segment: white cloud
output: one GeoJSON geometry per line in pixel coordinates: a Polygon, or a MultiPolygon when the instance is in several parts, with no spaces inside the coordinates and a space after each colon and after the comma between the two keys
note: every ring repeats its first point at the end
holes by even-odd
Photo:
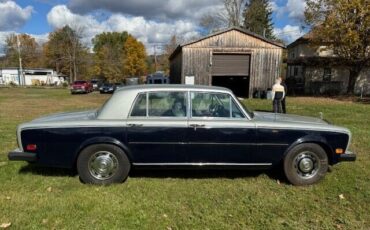
{"type": "Polygon", "coordinates": [[[289,17],[293,19],[297,19],[300,20],[304,19],[304,12],[306,5],[305,0],[288,0],[286,6],[288,14],[289,12],[289,17]]]}
{"type": "Polygon", "coordinates": [[[291,19],[299,21],[302,21],[304,18],[304,12],[306,5],[305,0],[287,0],[286,4],[284,5],[280,5],[280,1],[278,0],[274,0],[270,2],[273,11],[276,12],[278,18],[280,18],[286,15],[291,19]]]}
{"type": "Polygon", "coordinates": [[[181,20],[177,20],[170,22],[160,22],[146,19],[142,16],[138,16],[134,17],[118,13],[113,14],[105,20],[101,21],[96,20],[92,15],[81,15],[71,12],[67,6],[63,5],[60,5],[53,7],[47,16],[48,23],[55,28],[60,28],[67,25],[74,29],[82,31],[83,40],[86,44],[91,46],[91,39],[96,35],[103,32],[111,32],[115,31],[119,32],[126,31],[133,35],[146,45],[148,51],[150,54],[150,43],[167,43],[174,34],[180,35],[185,39],[189,39],[199,35],[197,31],[197,26],[190,21],[181,20]]]}
{"type": "Polygon", "coordinates": [[[23,26],[26,22],[32,15],[33,11],[33,7],[32,6],[28,6],[24,8],[22,8],[13,1],[0,1],[0,31],[4,31],[13,30],[17,29],[23,26]]]}
{"type": "Polygon", "coordinates": [[[305,32],[301,30],[302,29],[298,26],[287,25],[282,28],[275,28],[274,31],[275,35],[279,38],[283,40],[288,44],[294,41],[305,34],[305,32]]]}

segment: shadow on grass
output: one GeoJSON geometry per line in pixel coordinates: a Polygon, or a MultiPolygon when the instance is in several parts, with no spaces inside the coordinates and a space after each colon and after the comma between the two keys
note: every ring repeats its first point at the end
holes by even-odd
{"type": "Polygon", "coordinates": [[[275,168],[268,170],[243,170],[221,169],[133,169],[130,173],[130,177],[135,178],[169,178],[192,179],[200,179],[223,178],[231,179],[246,178],[257,177],[264,174],[268,176],[271,180],[278,180],[283,183],[288,183],[283,173],[282,169],[275,168]]]}
{"type": "Polygon", "coordinates": [[[28,164],[28,165],[22,167],[19,171],[20,174],[32,174],[45,176],[60,177],[68,176],[69,177],[73,177],[77,175],[77,173],[76,171],[71,169],[53,168],[43,167],[36,165],[32,164],[28,164]]]}
{"type": "MultiPolygon", "coordinates": [[[[224,178],[231,179],[244,178],[248,178],[257,177],[264,174],[268,176],[271,180],[278,180],[282,183],[288,183],[283,173],[283,168],[277,167],[272,169],[266,170],[243,170],[221,169],[132,169],[129,176],[133,178],[167,178],[190,179],[201,179],[224,178]]],[[[78,174],[75,170],[71,169],[49,168],[30,164],[22,167],[19,171],[20,174],[32,174],[45,176],[50,177],[74,177],[78,174]]]]}

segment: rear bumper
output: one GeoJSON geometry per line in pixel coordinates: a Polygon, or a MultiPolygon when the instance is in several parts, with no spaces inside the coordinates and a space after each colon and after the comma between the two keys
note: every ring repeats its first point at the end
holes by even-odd
{"type": "Polygon", "coordinates": [[[356,159],[356,154],[352,152],[348,151],[347,151],[343,154],[339,155],[338,161],[340,162],[345,161],[355,161],[356,159]]]}
{"type": "Polygon", "coordinates": [[[8,159],[11,161],[22,161],[35,162],[37,160],[37,156],[36,153],[23,152],[18,149],[16,149],[8,153],[8,159]]]}

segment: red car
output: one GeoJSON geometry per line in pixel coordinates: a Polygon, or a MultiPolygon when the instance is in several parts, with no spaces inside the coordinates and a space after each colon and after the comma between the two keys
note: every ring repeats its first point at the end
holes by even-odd
{"type": "Polygon", "coordinates": [[[74,82],[71,87],[71,94],[80,93],[88,93],[93,91],[93,86],[90,82],[82,80],[79,80],[74,82]]]}

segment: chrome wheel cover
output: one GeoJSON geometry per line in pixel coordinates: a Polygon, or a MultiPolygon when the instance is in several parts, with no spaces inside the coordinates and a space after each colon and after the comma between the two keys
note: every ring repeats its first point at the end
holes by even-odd
{"type": "Polygon", "coordinates": [[[296,171],[297,175],[303,179],[310,179],[314,177],[318,172],[321,166],[320,160],[318,156],[314,153],[310,151],[305,151],[300,153],[294,158],[293,162],[293,166],[296,171]]]}
{"type": "Polygon", "coordinates": [[[106,151],[98,151],[91,156],[88,163],[88,169],[91,175],[95,178],[99,180],[105,180],[111,178],[116,172],[118,168],[119,163],[117,158],[113,153],[106,151]]]}

